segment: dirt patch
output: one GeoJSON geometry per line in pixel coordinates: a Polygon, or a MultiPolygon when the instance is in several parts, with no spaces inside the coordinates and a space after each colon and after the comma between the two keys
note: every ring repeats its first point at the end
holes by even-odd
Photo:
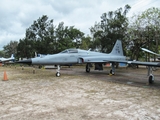
{"type": "MultiPolygon", "coordinates": [[[[8,81],[0,81],[0,112],[0,119],[10,120],[25,119],[35,120],[38,119],[61,120],[68,120],[72,119],[77,120],[96,120],[117,119],[121,119],[125,120],[132,119],[160,119],[160,91],[157,86],[156,88],[148,87],[143,87],[146,86],[145,82],[140,83],[136,81],[146,74],[143,70],[137,70],[137,74],[134,69],[135,76],[128,75],[129,80],[127,81],[127,76],[122,70],[118,70],[118,75],[113,77],[109,76],[104,72],[91,72],[90,74],[86,74],[82,68],[65,68],[61,70],[63,76],[59,77],[55,77],[56,70],[52,70],[36,69],[36,73],[34,75],[32,69],[28,67],[23,69],[11,67],[13,68],[0,67],[0,74],[3,80],[4,69],[7,73],[8,81]],[[137,84],[141,84],[139,86],[127,84],[124,84],[129,81],[137,84]],[[124,82],[119,82],[121,80],[124,82]]],[[[146,79],[143,77],[142,81],[146,79]]],[[[130,72],[133,70],[127,70],[130,72]]],[[[157,73],[157,78],[159,78],[157,73]]]]}

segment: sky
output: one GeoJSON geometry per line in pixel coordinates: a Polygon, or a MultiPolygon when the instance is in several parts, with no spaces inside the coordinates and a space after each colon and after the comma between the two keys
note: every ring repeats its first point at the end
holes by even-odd
{"type": "Polygon", "coordinates": [[[36,20],[46,14],[49,18],[49,20],[53,19],[54,21],[54,25],[58,26],[59,22],[64,22],[64,26],[74,26],[86,35],[90,35],[90,30],[91,26],[94,26],[95,22],[100,22],[101,20],[100,16],[104,13],[108,13],[110,11],[114,11],[121,7],[123,8],[127,4],[131,6],[131,10],[129,12],[127,16],[130,17],[134,15],[132,14],[137,14],[149,8],[154,7],[159,7],[160,3],[160,0],[107,0],[0,0],[0,50],[3,50],[3,47],[8,44],[12,41],[19,41],[19,39],[23,39],[25,36],[26,29],[30,27],[33,23],[36,20]]]}

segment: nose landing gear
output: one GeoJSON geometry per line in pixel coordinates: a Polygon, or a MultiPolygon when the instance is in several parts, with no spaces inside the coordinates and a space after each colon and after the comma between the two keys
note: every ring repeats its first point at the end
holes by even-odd
{"type": "Polygon", "coordinates": [[[61,73],[60,75],[60,65],[57,65],[57,70],[56,77],[60,77],[61,73]]]}
{"type": "Polygon", "coordinates": [[[148,67],[148,74],[149,78],[148,76],[148,82],[149,84],[153,84],[154,82],[154,75],[152,74],[153,72],[153,68],[149,66],[148,67]]]}

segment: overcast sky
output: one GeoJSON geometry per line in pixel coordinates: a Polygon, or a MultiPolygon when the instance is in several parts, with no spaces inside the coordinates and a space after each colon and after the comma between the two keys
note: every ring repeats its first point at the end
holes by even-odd
{"type": "Polygon", "coordinates": [[[128,17],[131,17],[134,13],[136,14],[147,9],[147,8],[154,7],[159,7],[160,3],[160,0],[0,0],[0,50],[3,50],[3,46],[9,44],[11,40],[14,41],[19,41],[19,39],[23,39],[25,37],[25,33],[26,29],[27,28],[31,26],[34,20],[36,20],[43,15],[47,15],[49,18],[49,20],[53,19],[54,21],[54,25],[58,25],[59,23],[63,21],[65,26],[74,26],[81,31],[85,33],[85,35],[90,34],[89,28],[94,25],[95,21],[100,22],[100,17],[103,13],[107,13],[110,11],[114,11],[121,7],[124,8],[125,5],[128,4],[132,7],[128,14],[128,17]]]}

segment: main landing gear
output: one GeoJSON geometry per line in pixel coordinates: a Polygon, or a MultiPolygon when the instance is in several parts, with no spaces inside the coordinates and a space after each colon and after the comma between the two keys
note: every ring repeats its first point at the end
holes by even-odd
{"type": "MultiPolygon", "coordinates": [[[[149,78],[148,76],[148,82],[149,84],[153,84],[155,79],[153,73],[154,68],[150,66],[148,66],[148,74],[149,78]]],[[[112,67],[111,65],[112,69],[110,71],[110,75],[114,75],[115,73],[115,63],[112,63],[112,67]]]]}
{"type": "MultiPolygon", "coordinates": [[[[148,66],[148,82],[149,84],[153,84],[155,79],[153,73],[154,68],[150,66],[148,66]]],[[[112,63],[110,73],[110,75],[115,75],[115,63],[112,63]]],[[[89,73],[90,71],[90,67],[91,69],[92,65],[91,63],[87,63],[86,66],[86,72],[89,73]]]]}
{"type": "MultiPolygon", "coordinates": [[[[110,71],[110,75],[114,75],[115,73],[115,63],[112,63],[112,66],[110,67],[112,67],[110,71]]],[[[86,66],[86,72],[89,73],[90,72],[90,68],[93,67],[91,63],[87,63],[86,66]]],[[[95,65],[95,70],[103,70],[103,69],[102,65],[98,64],[96,64],[95,65]],[[97,68],[96,65],[98,66],[97,68]]]]}
{"type": "Polygon", "coordinates": [[[115,73],[111,68],[109,76],[110,75],[115,75],[115,73]]]}
{"type": "Polygon", "coordinates": [[[90,71],[90,67],[92,67],[92,65],[88,63],[86,65],[86,72],[89,73],[90,71]]]}
{"type": "Polygon", "coordinates": [[[154,75],[152,74],[153,70],[153,68],[149,66],[148,67],[148,74],[149,78],[148,76],[148,82],[149,84],[153,84],[154,82],[154,75]]]}
{"type": "Polygon", "coordinates": [[[110,75],[115,75],[115,63],[112,63],[110,73],[110,75]]]}

